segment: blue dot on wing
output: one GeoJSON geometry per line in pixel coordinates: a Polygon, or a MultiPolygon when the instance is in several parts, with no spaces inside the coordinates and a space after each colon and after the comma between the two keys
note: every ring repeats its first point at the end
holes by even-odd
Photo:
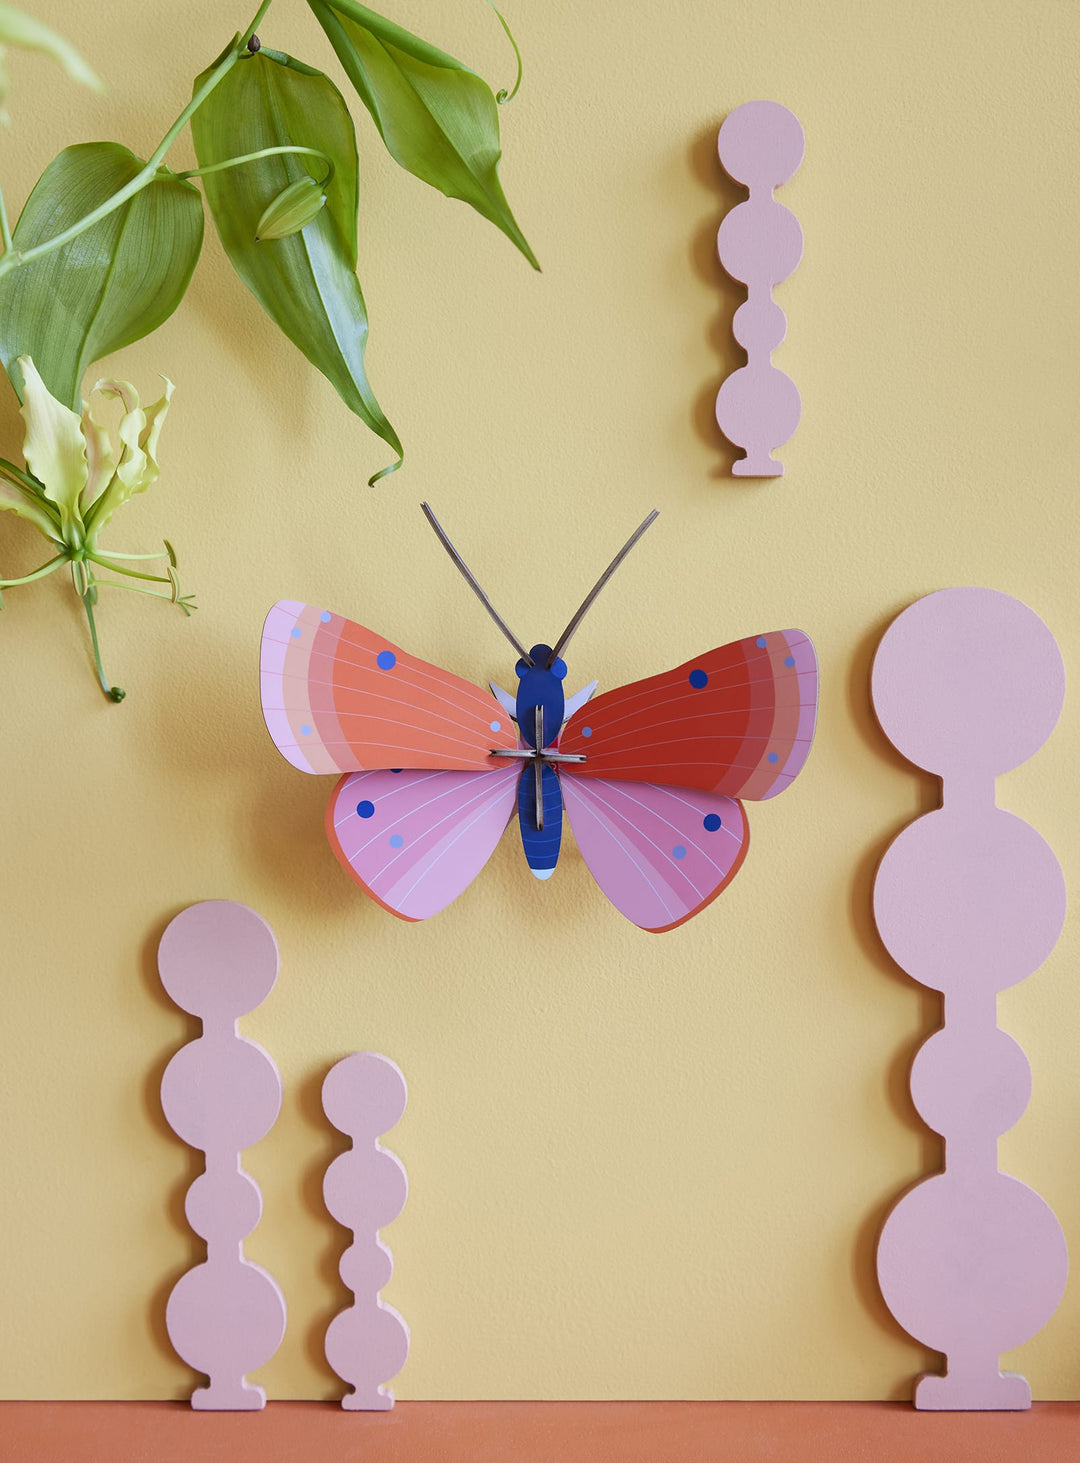
{"type": "Polygon", "coordinates": [[[393,668],[396,663],[396,655],[391,651],[385,650],[378,653],[376,660],[377,664],[380,669],[387,670],[393,668]]]}
{"type": "Polygon", "coordinates": [[[708,683],[708,675],[702,668],[695,668],[689,674],[689,682],[691,686],[697,689],[704,688],[708,683]]]}
{"type": "Polygon", "coordinates": [[[590,738],[594,732],[591,726],[585,726],[581,728],[581,735],[585,738],[590,738]]]}
{"type": "Polygon", "coordinates": [[[302,634],[302,629],[298,626],[294,626],[290,633],[292,638],[300,638],[302,634]]]}
{"type": "Polygon", "coordinates": [[[491,731],[496,733],[501,730],[501,722],[497,720],[490,721],[489,727],[491,731]]]}
{"type": "Polygon", "coordinates": [[[402,847],[404,840],[401,834],[391,834],[388,841],[390,846],[395,849],[402,847]]]}
{"type": "Polygon", "coordinates": [[[774,764],[778,762],[778,754],[774,752],[767,753],[767,758],[768,762],[774,764]]]}
{"type": "Polygon", "coordinates": [[[390,769],[392,774],[400,774],[404,770],[400,768],[390,769]]]}
{"type": "Polygon", "coordinates": [[[320,620],[323,624],[329,622],[331,618],[331,613],[325,610],[320,613],[320,620]]]}
{"type": "Polygon", "coordinates": [[[766,648],[767,644],[767,638],[764,636],[759,636],[756,640],[756,646],[759,648],[766,648]]]}
{"type": "Polygon", "coordinates": [[[784,662],[785,667],[790,668],[794,668],[795,662],[794,657],[790,656],[785,657],[784,662]]]}
{"type": "Polygon", "coordinates": [[[308,736],[312,734],[312,728],[309,724],[304,724],[301,728],[301,732],[303,736],[308,736]]]}
{"type": "Polygon", "coordinates": [[[366,819],[372,817],[375,811],[375,807],[373,802],[365,799],[359,802],[356,809],[357,813],[361,818],[366,819]]]}
{"type": "Polygon", "coordinates": [[[687,855],[687,850],[685,846],[677,843],[672,850],[673,857],[679,860],[684,859],[687,855]]]}
{"type": "Polygon", "coordinates": [[[706,831],[711,832],[718,831],[722,826],[722,820],[720,816],[714,813],[710,813],[705,816],[703,820],[703,826],[706,831]]]}

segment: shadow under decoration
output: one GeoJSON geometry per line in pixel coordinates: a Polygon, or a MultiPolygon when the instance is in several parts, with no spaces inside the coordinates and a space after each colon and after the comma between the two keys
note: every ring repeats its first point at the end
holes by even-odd
{"type": "Polygon", "coordinates": [[[268,924],[249,907],[229,901],[205,901],[186,908],[169,923],[160,942],[158,961],[163,986],[176,1005],[201,1019],[204,1033],[175,1053],[162,1078],[161,1099],[166,1121],[183,1141],[205,1152],[205,1169],[186,1193],[185,1212],[193,1230],[207,1241],[207,1259],[181,1276],[167,1303],[166,1326],[174,1349],[191,1367],[208,1375],[210,1386],[195,1388],[190,1403],[197,1410],[260,1410],[266,1405],[265,1389],[247,1382],[245,1374],[269,1361],[285,1336],[286,1306],[278,1285],[266,1270],[243,1257],[243,1241],[262,1218],[261,1190],[240,1165],[240,1151],[266,1136],[281,1109],[282,1082],[275,1064],[262,1047],[237,1033],[237,1019],[257,1007],[271,991],[278,973],[278,944],[268,924]]]}
{"type": "Polygon", "coordinates": [[[924,1374],[915,1383],[913,1405],[923,1410],[1026,1409],[1032,1401],[1026,1377],[999,1371],[1000,1354],[1025,1342],[1046,1324],[1062,1297],[1069,1265],[1063,1233],[1051,1209],[1031,1188],[998,1169],[997,1141],[1024,1113],[1032,1089],[1029,1063],[1017,1043],[997,1026],[997,993],[1027,978],[1049,957],[1064,926],[1067,891],[1053,850],[1029,824],[995,803],[995,778],[1029,759],[1052,733],[1064,700],[1064,666],[1053,634],[1032,610],[1003,592],[954,587],[922,598],[896,618],[881,640],[872,669],[872,698],[882,729],[905,758],[942,779],[942,806],[907,826],[884,853],[873,890],[874,917],[885,947],[909,976],[944,995],[944,1025],[923,1044],[913,1062],[910,1083],[915,1106],[928,1125],[945,1139],[944,1171],[920,1181],[899,1199],[882,1229],[877,1252],[878,1281],[889,1310],[914,1338],[947,1356],[945,1374],[924,1374]]]}

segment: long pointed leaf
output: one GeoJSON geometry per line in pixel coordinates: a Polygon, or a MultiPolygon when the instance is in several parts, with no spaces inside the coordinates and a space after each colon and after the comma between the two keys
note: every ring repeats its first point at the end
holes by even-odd
{"type": "Polygon", "coordinates": [[[257,225],[265,210],[286,187],[311,174],[313,159],[281,153],[204,177],[208,205],[224,247],[236,271],[272,319],[336,388],[348,407],[402,457],[401,443],[368,384],[364,361],[368,324],[366,308],[355,270],[358,193],[358,166],[353,122],[338,90],[325,75],[266,48],[239,61],[192,118],[192,132],[200,167],[269,147],[292,145],[316,148],[332,159],[335,173],[326,188],[327,203],[301,231],[280,239],[256,240],[257,225]]]}
{"type": "Polygon", "coordinates": [[[487,83],[457,60],[352,0],[307,0],[362,100],[371,114],[390,154],[402,167],[450,197],[464,200],[503,231],[536,269],[540,267],[507,202],[497,171],[501,153],[497,103],[487,83]]]}
{"type": "MultiPolygon", "coordinates": [[[[22,383],[15,362],[20,355],[30,355],[52,395],[78,411],[82,376],[91,363],[155,330],[177,307],[193,272],[202,243],[203,213],[198,189],[168,173],[161,173],[127,203],[60,248],[0,278],[0,358],[20,396],[22,383]]],[[[119,143],[99,142],[67,147],[49,164],[28,199],[14,232],[14,248],[27,249],[59,234],[128,183],[145,164],[119,143]]]]}

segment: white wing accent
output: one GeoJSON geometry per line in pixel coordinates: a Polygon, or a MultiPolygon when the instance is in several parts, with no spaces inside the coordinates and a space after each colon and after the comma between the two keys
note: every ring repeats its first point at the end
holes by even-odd
{"type": "Polygon", "coordinates": [[[489,680],[489,686],[493,694],[503,709],[516,722],[516,698],[489,680]]]}
{"type": "Polygon", "coordinates": [[[598,687],[598,681],[594,680],[573,696],[566,699],[563,726],[565,727],[571,716],[591,699],[598,687]]]}

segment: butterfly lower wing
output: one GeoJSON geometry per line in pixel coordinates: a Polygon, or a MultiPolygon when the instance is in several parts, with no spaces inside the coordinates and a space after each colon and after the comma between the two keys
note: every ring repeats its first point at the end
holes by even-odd
{"type": "Polygon", "coordinates": [[[360,771],[341,778],[327,808],[326,830],[332,846],[349,875],[384,908],[406,920],[419,921],[437,913],[464,891],[488,860],[515,809],[520,766],[509,761],[490,770],[465,772],[448,770],[360,771]]]}
{"type": "Polygon", "coordinates": [[[261,660],[262,707],[267,727],[279,751],[298,769],[314,773],[336,773],[381,767],[471,769],[493,767],[490,751],[518,746],[513,721],[478,686],[408,654],[377,634],[331,612],[295,601],[280,601],[271,608],[263,628],[261,660]]]}
{"type": "Polygon", "coordinates": [[[729,797],[677,787],[605,779],[561,776],[565,806],[577,845],[595,881],[618,910],[639,927],[651,932],[665,932],[683,923],[710,903],[734,878],[748,849],[749,831],[741,803],[729,797]]]}
{"type": "Polygon", "coordinates": [[[560,751],[585,755],[584,764],[564,767],[565,781],[609,778],[697,789],[734,798],[758,800],[773,797],[787,787],[804,765],[813,739],[818,695],[817,662],[813,644],[802,631],[788,630],[747,638],[714,650],[667,673],[631,683],[598,696],[572,718],[559,742],[560,751]]]}

